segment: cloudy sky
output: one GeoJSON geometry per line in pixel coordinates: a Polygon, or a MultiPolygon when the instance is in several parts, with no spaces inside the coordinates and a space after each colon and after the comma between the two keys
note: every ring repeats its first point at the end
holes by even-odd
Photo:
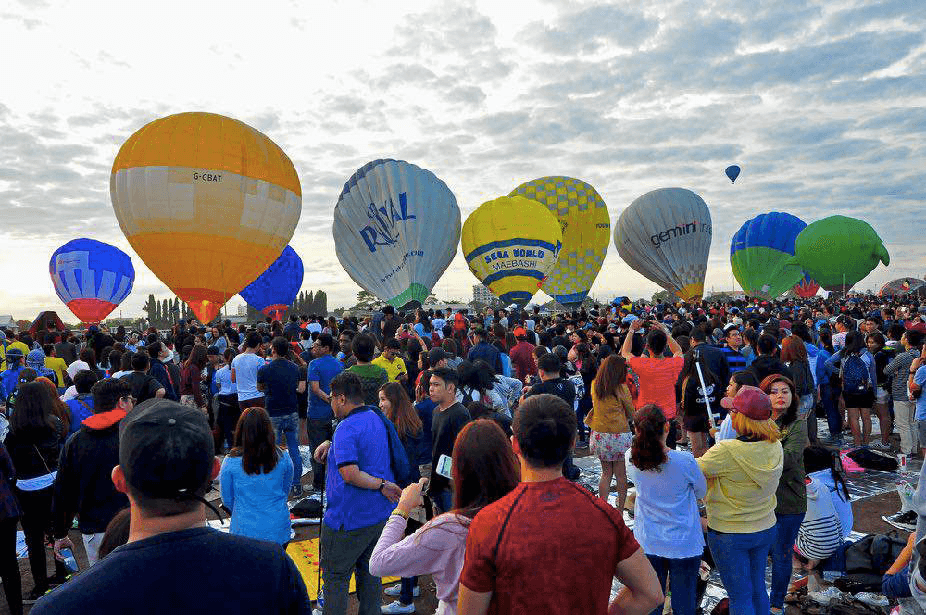
{"type": "MultiPolygon", "coordinates": [[[[545,175],[570,175],[592,183],[607,202],[613,223],[633,198],[658,187],[681,186],[699,193],[711,207],[714,232],[706,288],[730,289],[729,239],[744,220],[767,210],[789,211],[808,222],[836,213],[866,218],[880,234],[893,257],[890,268],[879,267],[856,288],[875,288],[891,278],[926,273],[921,245],[926,119],[926,3],[907,0],[748,1],[743,0],[623,2],[615,4],[548,1],[348,2],[52,2],[7,0],[0,5],[0,213],[0,311],[23,319],[48,306],[63,310],[46,273],[49,256],[59,244],[82,235],[109,242],[132,254],[137,272],[134,292],[122,305],[124,315],[136,315],[149,292],[167,297],[168,291],[132,252],[115,219],[108,190],[112,160],[124,140],[150,120],[181,111],[203,110],[235,117],[263,131],[288,153],[301,177],[304,210],[291,243],[307,263],[304,289],[325,288],[331,307],[351,305],[358,289],[345,275],[333,253],[332,212],[344,181],[365,162],[380,157],[402,158],[434,171],[455,192],[464,217],[484,201],[507,193],[523,181],[545,175]],[[722,171],[733,162],[742,165],[743,174],[732,186],[722,171]]],[[[617,295],[648,296],[658,288],[624,264],[613,245],[591,294],[602,299],[617,295]]],[[[470,298],[473,279],[459,253],[435,291],[442,298],[470,298]]]]}

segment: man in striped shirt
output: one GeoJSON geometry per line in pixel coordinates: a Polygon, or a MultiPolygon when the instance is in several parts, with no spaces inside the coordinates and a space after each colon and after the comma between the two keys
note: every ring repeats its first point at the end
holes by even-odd
{"type": "Polygon", "coordinates": [[[729,368],[729,373],[731,376],[737,372],[744,370],[747,366],[746,358],[740,352],[744,343],[742,335],[737,325],[731,323],[726,325],[723,329],[724,337],[723,342],[720,347],[726,357],[729,368]]]}

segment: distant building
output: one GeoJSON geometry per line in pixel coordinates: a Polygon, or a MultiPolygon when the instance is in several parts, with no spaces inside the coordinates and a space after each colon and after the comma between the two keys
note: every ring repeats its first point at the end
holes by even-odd
{"type": "Polygon", "coordinates": [[[475,284],[473,287],[473,303],[480,303],[488,305],[492,305],[497,299],[493,293],[483,284],[475,284]]]}
{"type": "Polygon", "coordinates": [[[239,316],[246,316],[247,314],[247,304],[241,304],[237,306],[237,310],[236,314],[239,316]]]}

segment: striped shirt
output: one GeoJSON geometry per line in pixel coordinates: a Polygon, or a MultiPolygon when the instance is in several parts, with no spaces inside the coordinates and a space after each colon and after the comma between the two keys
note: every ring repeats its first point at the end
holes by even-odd
{"type": "Polygon", "coordinates": [[[746,358],[739,352],[726,345],[718,346],[723,352],[727,360],[729,367],[729,371],[731,375],[735,373],[743,370],[748,367],[746,358]]]}

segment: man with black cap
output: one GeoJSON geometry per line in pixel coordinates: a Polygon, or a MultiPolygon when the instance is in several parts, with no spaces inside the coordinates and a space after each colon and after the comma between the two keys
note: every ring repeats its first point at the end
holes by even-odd
{"type": "Polygon", "coordinates": [[[154,399],[138,406],[120,425],[119,464],[112,471],[113,484],[130,500],[131,516],[128,543],[66,584],[39,600],[31,612],[35,615],[129,612],[137,614],[202,613],[218,609],[224,614],[279,613],[308,614],[310,610],[305,586],[295,565],[278,545],[223,533],[205,526],[205,495],[219,471],[212,435],[204,412],[164,399],[154,399]]]}

